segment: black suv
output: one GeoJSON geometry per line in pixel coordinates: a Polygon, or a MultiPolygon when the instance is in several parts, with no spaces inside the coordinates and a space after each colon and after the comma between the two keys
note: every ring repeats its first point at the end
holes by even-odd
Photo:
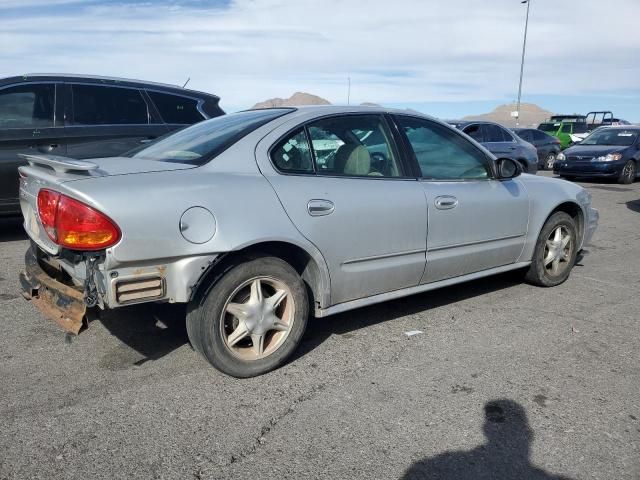
{"type": "Polygon", "coordinates": [[[90,76],[37,74],[0,79],[0,216],[19,214],[17,167],[25,163],[17,154],[49,154],[81,159],[117,156],[172,131],[205,119],[223,115],[217,96],[169,85],[131,80],[90,76]]]}

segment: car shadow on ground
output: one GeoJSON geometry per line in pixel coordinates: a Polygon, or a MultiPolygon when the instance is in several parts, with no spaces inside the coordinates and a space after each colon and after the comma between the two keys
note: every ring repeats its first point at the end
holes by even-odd
{"type": "Polygon", "coordinates": [[[534,433],[529,425],[525,409],[515,401],[507,399],[498,399],[487,402],[484,406],[484,424],[483,429],[487,442],[469,451],[448,451],[432,457],[427,457],[412,464],[403,475],[402,480],[438,479],[443,480],[509,480],[516,479],[539,480],[571,480],[567,477],[551,474],[531,463],[530,454],[534,433]]]}
{"type": "MultiPolygon", "coordinates": [[[[334,334],[342,335],[419,312],[443,306],[467,299],[514,286],[522,282],[522,275],[517,272],[510,272],[492,277],[440,289],[435,291],[411,296],[320,319],[310,318],[307,330],[299,347],[289,361],[293,361],[311,352],[334,334]]],[[[98,313],[98,320],[111,334],[144,357],[137,365],[160,358],[189,343],[186,328],[186,306],[170,304],[143,304],[98,313]]]]}
{"type": "Polygon", "coordinates": [[[637,213],[640,213],[640,199],[637,200],[629,201],[625,203],[628,209],[637,213]]]}
{"type": "Polygon", "coordinates": [[[394,300],[380,303],[324,318],[311,318],[301,345],[292,356],[291,361],[307,354],[323,343],[328,338],[333,335],[343,335],[378,324],[394,320],[406,316],[451,304],[468,299],[515,286],[522,283],[524,276],[522,270],[495,275],[489,278],[476,280],[394,300]]]}
{"type": "Polygon", "coordinates": [[[182,304],[144,304],[106,311],[99,312],[98,317],[99,321],[111,334],[144,357],[134,364],[138,365],[161,358],[188,343],[185,320],[186,316],[186,306],[182,304]]]}
{"type": "Polygon", "coordinates": [[[22,217],[4,217],[0,219],[0,242],[27,240],[28,236],[24,230],[22,223],[22,217]]]}

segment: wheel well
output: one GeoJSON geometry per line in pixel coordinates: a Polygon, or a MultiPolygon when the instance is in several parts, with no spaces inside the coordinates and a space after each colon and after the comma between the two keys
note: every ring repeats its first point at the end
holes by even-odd
{"type": "Polygon", "coordinates": [[[557,212],[562,212],[566,213],[571,216],[574,220],[576,224],[579,240],[578,244],[581,244],[584,228],[584,215],[582,210],[580,206],[573,202],[566,202],[557,206],[550,214],[548,218],[552,215],[557,212]]]}
{"type": "Polygon", "coordinates": [[[312,256],[302,248],[292,243],[277,241],[271,241],[251,245],[239,250],[226,253],[217,258],[208,270],[198,281],[192,292],[192,298],[203,289],[207,290],[221,278],[223,274],[236,265],[246,260],[263,256],[272,256],[282,259],[292,266],[301,277],[306,286],[309,297],[309,304],[312,310],[320,303],[322,288],[322,275],[319,266],[312,256]]]}

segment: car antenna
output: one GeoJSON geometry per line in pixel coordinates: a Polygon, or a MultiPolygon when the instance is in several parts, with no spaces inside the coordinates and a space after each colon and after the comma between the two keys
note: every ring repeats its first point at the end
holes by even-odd
{"type": "Polygon", "coordinates": [[[182,87],[183,88],[185,88],[188,83],[189,83],[190,79],[190,77],[188,77],[186,81],[182,87]]]}

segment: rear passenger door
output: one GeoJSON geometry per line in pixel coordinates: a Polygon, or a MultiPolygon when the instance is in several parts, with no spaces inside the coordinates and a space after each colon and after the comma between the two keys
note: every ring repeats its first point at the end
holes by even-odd
{"type": "Polygon", "coordinates": [[[18,167],[26,163],[18,154],[46,154],[65,155],[66,151],[64,143],[64,127],[61,118],[62,106],[58,97],[60,84],[52,82],[17,83],[0,89],[0,214],[19,214],[18,191],[18,167]]]}
{"type": "Polygon", "coordinates": [[[146,143],[168,132],[165,125],[151,112],[143,93],[139,88],[77,83],[67,83],[65,87],[66,107],[66,126],[65,131],[67,146],[67,155],[75,159],[117,156],[146,143]]]}
{"type": "Polygon", "coordinates": [[[289,217],[300,232],[322,252],[330,271],[331,283],[331,304],[336,304],[417,285],[423,273],[425,261],[427,214],[425,195],[421,186],[406,168],[385,117],[378,114],[353,114],[332,116],[312,121],[289,132],[273,132],[273,136],[283,135],[278,141],[268,136],[256,149],[257,155],[269,155],[275,171],[262,171],[274,188],[289,217]]]}

